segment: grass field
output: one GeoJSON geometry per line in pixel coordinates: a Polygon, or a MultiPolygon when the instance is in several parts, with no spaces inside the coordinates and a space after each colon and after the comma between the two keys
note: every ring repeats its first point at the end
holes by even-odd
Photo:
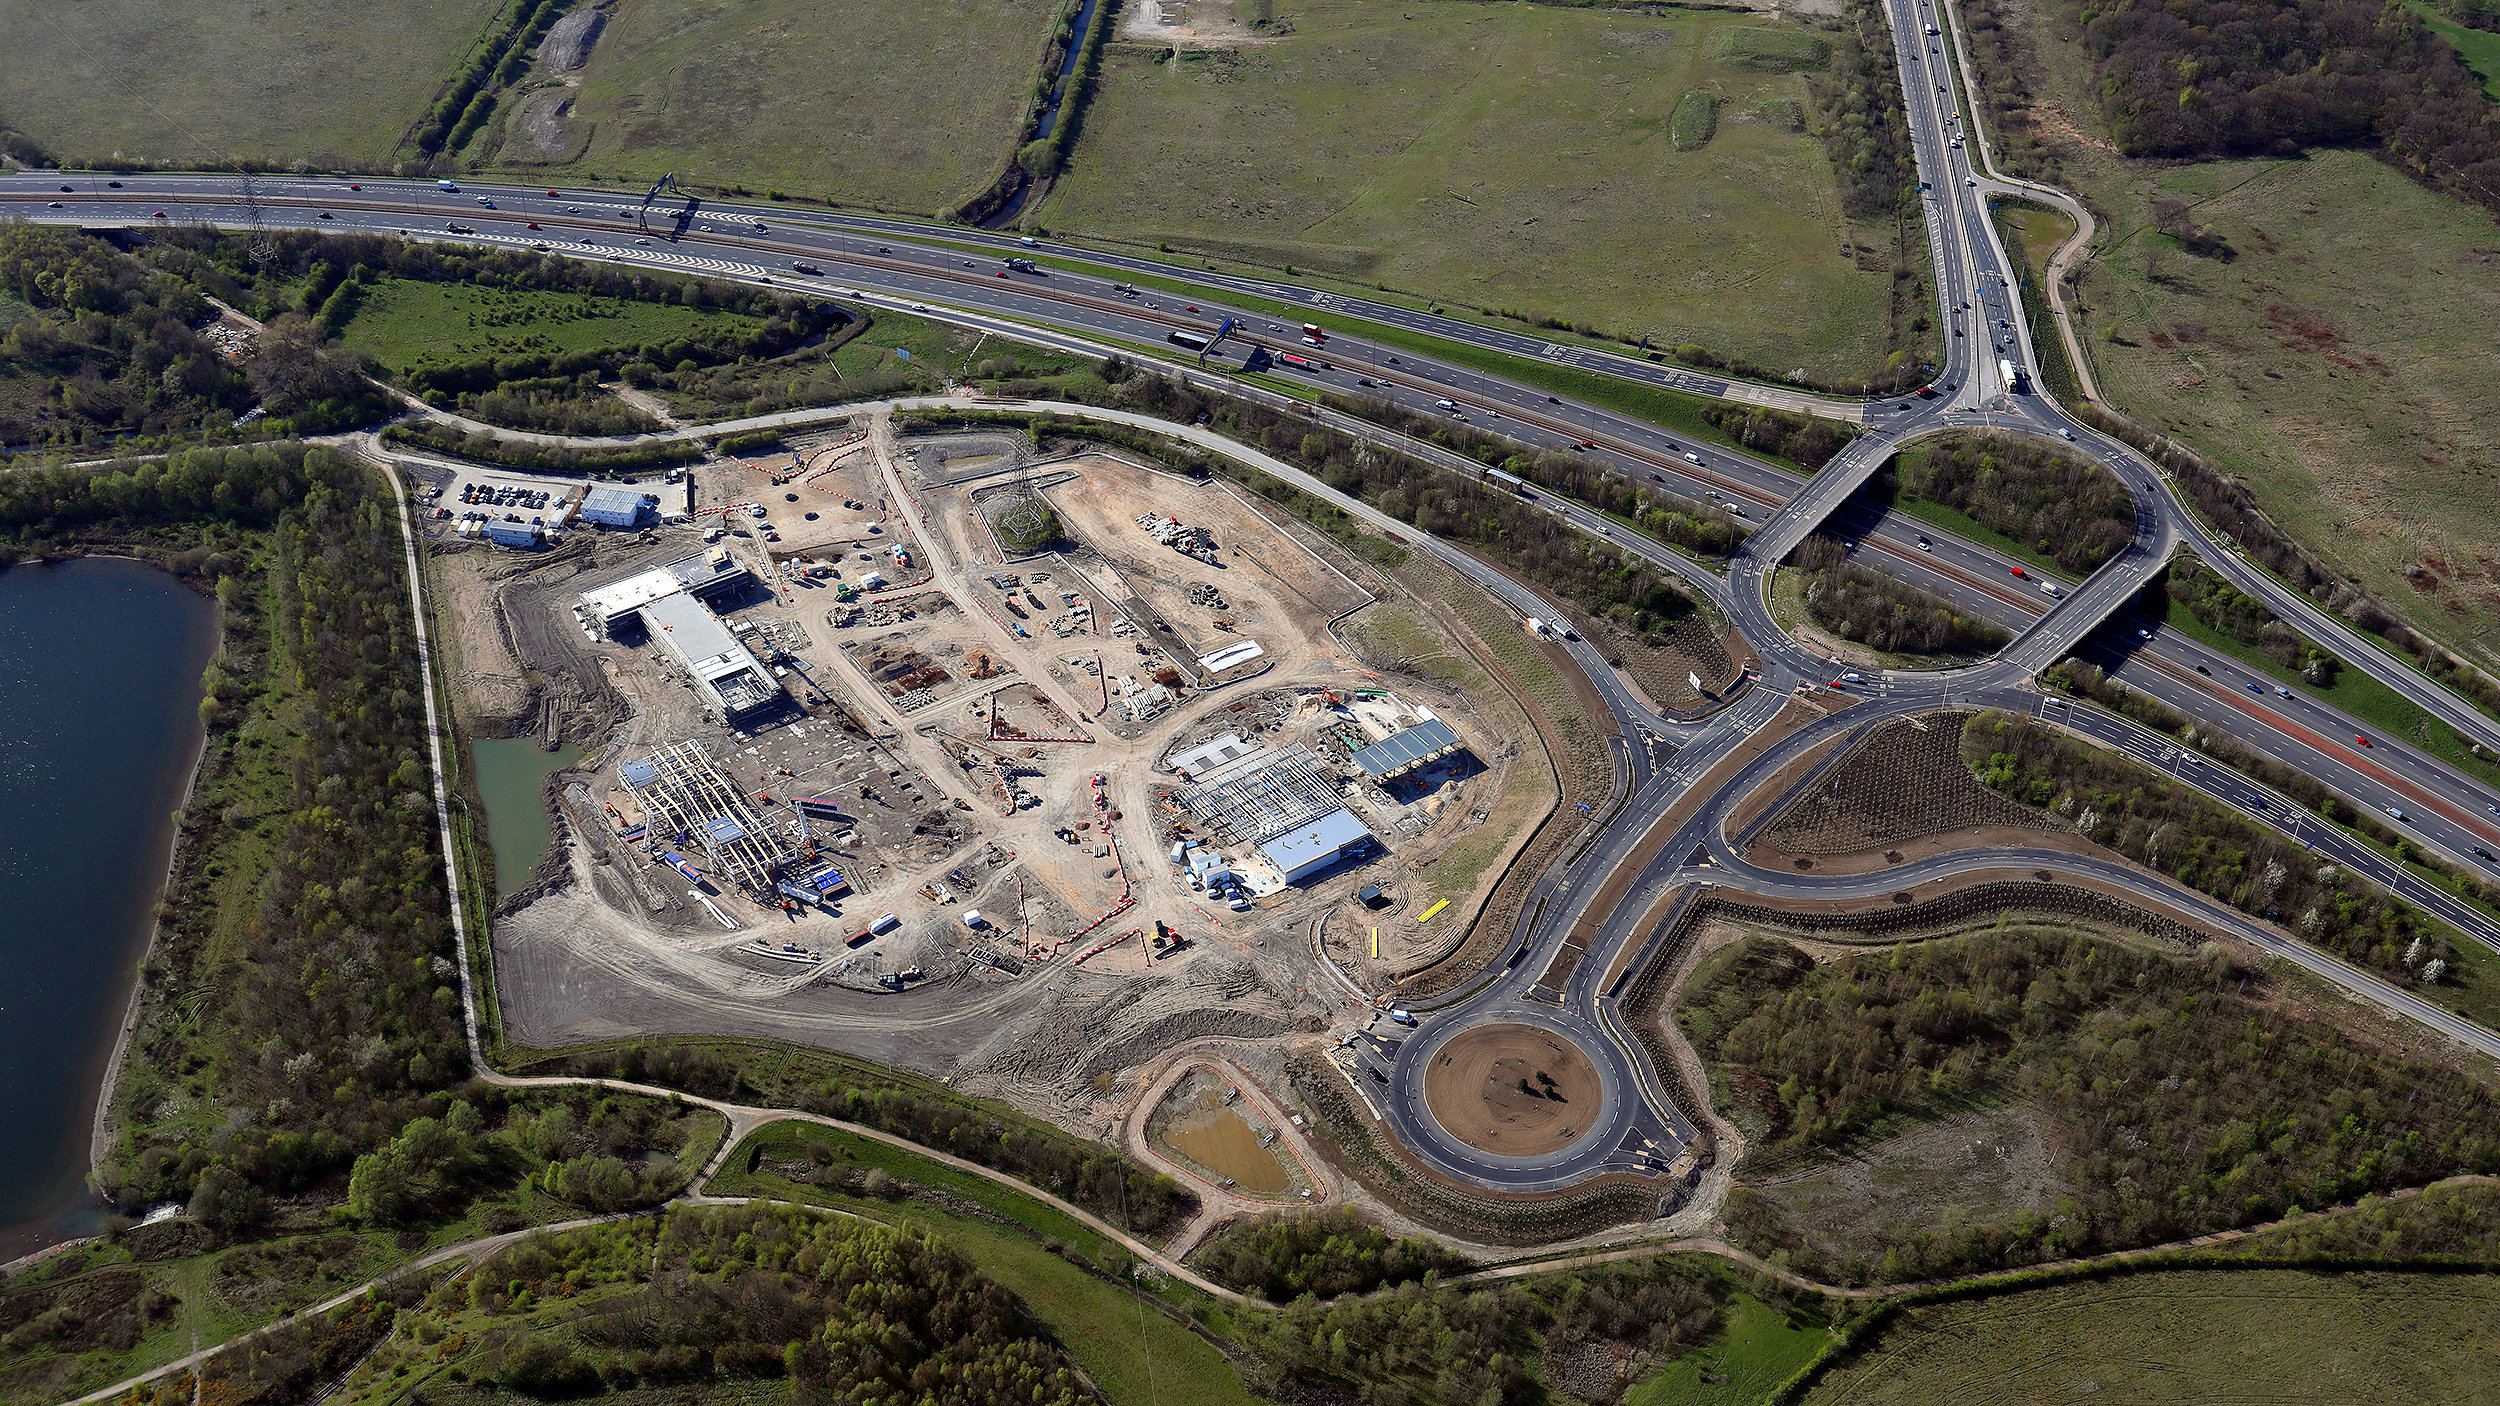
{"type": "Polygon", "coordinates": [[[393,373],[403,374],[418,366],[525,353],[556,354],[675,338],[721,318],[734,318],[740,326],[761,325],[744,314],[693,309],[671,304],[538,290],[492,288],[474,284],[387,279],[376,283],[341,336],[351,350],[371,354],[393,373]]]}
{"type": "Polygon", "coordinates": [[[1694,342],[1774,368],[1843,375],[1874,370],[1883,356],[1889,272],[1863,270],[1843,245],[1872,241],[1845,220],[1821,145],[1800,128],[1805,79],[1793,71],[1805,32],[1771,30],[1778,44],[1740,35],[1720,61],[1713,53],[1735,31],[1763,29],[1758,16],[1687,13],[1660,16],[1527,5],[1405,7],[1390,0],[1284,0],[1276,14],[1292,31],[1275,42],[1232,51],[1163,51],[1131,44],[1113,50],[1069,167],[1037,215],[1050,228],[1325,274],[1672,343],[1694,342]],[[1697,151],[1676,150],[1674,113],[1690,92],[1717,104],[1716,130],[1697,151]]]}
{"type": "Polygon", "coordinates": [[[2485,91],[2496,101],[2500,101],[2500,33],[2472,29],[2441,17],[2434,6],[2419,0],[2407,0],[2407,5],[2435,32],[2442,36],[2456,49],[2466,65],[2482,79],[2485,91]]]}
{"type": "Polygon", "coordinates": [[[550,168],[572,178],[647,181],[673,170],[690,180],[925,213],[938,211],[987,186],[1004,167],[1039,73],[1042,46],[1058,12],[1047,0],[933,0],[929,3],[854,0],[832,5],[776,0],[621,0],[584,69],[568,126],[591,125],[587,147],[575,162],[550,168]]]}
{"type": "MultiPolygon", "coordinates": [[[[764,1195],[832,1207],[897,1223],[908,1221],[936,1231],[990,1276],[1017,1294],[1116,1405],[1165,1401],[1254,1406],[1256,1402],[1222,1353],[1136,1296],[1043,1247],[1038,1237],[1057,1238],[1090,1258],[1104,1246],[1101,1237],[1039,1202],[909,1153],[826,1129],[787,1123],[764,1128],[733,1152],[725,1172],[705,1188],[715,1195],[764,1195]],[[743,1170],[752,1150],[774,1159],[804,1160],[816,1141],[833,1147],[849,1161],[959,1196],[1012,1223],[1016,1229],[920,1201],[885,1201],[743,1170]]],[[[1210,1317],[1211,1300],[1185,1287],[1165,1297],[1210,1317]]]]}
{"type": "MultiPolygon", "coordinates": [[[[2175,436],[2245,481],[2277,524],[2415,625],[2487,668],[2500,668],[2500,460],[2500,378],[2491,374],[2489,328],[2500,324],[2500,240],[2487,213],[2423,187],[2359,150],[2320,150],[2298,159],[2153,166],[2070,140],[2059,143],[2066,179],[2103,217],[2098,251],[2078,289],[2084,345],[2105,392],[2118,408],[2175,436]],[[2189,218],[2229,244],[2229,260],[2197,258],[2152,229],[2154,201],[2183,201],[2189,218]]],[[[2037,93],[2051,114],[2097,131],[2097,102],[2080,49],[2043,24],[2032,35],[2047,71],[2037,93]]]]}
{"type": "Polygon", "coordinates": [[[75,5],[0,5],[0,115],[67,161],[125,155],[127,159],[218,165],[238,159],[382,162],[502,8],[502,0],[456,0],[416,6],[378,6],[346,0],[201,0],[176,6],[136,0],[93,0],[75,5]]]}
{"type": "Polygon", "coordinates": [[[1718,1403],[1762,1401],[1807,1362],[1830,1338],[1823,1324],[1806,1316],[1786,1314],[1741,1292],[1728,1303],[1726,1328],[1718,1339],[1670,1363],[1632,1389],[1624,1398],[1624,1406],[1714,1406],[1718,1403]]]}
{"type": "Polygon", "coordinates": [[[2228,1270],[2147,1274],[1913,1309],[1877,1337],[1859,1360],[1827,1377],[1803,1399],[1811,1406],[1950,1402],[1957,1406],[2087,1400],[2097,1403],[2208,1402],[2488,1402],[2500,1377],[2500,1280],[2492,1277],[2228,1270]]]}

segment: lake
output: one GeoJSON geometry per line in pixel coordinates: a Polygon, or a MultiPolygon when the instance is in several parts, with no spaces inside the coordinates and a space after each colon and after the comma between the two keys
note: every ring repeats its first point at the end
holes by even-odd
{"type": "Polygon", "coordinates": [[[91,1229],[100,1217],[84,1191],[95,1102],[164,877],[179,806],[197,755],[202,672],[215,645],[215,604],[161,571],[127,560],[87,559],[52,567],[21,566],[0,572],[0,971],[0,1126],[17,1153],[0,1159],[0,1260],[91,1229]]]}

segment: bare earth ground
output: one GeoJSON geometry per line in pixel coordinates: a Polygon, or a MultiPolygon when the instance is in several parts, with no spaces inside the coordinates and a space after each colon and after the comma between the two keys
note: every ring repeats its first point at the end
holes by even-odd
{"type": "Polygon", "coordinates": [[[1586,1131],[1586,1115],[1597,1110],[1600,1088],[1593,1066],[1575,1045],[1547,1031],[1526,1025],[1491,1025],[1471,1029],[1446,1043],[1426,1075],[1426,1099],[1435,1118],[1447,1132],[1473,1147],[1506,1156],[1530,1156],[1566,1148],[1586,1131]]]}
{"type": "Polygon", "coordinates": [[[1900,863],[1914,854],[1968,846],[1971,835],[2031,830],[2045,834],[2070,833],[2072,828],[1991,792],[1972,777],[1959,752],[1964,713],[1939,713],[1892,721],[1866,735],[1846,756],[1814,778],[1811,789],[1786,799],[1784,810],[1758,836],[1747,857],[1767,867],[1812,856],[1794,867],[1831,869],[1839,861],[1839,872],[1864,872],[1845,866],[1845,858],[1892,849],[1882,862],[1900,863]]]}
{"type": "MultiPolygon", "coordinates": [[[[735,730],[707,722],[649,644],[588,641],[566,611],[577,592],[704,546],[692,529],[572,533],[563,553],[529,558],[474,550],[439,559],[447,605],[482,658],[513,640],[542,694],[595,685],[622,721],[591,740],[608,744],[551,783],[569,827],[539,885],[495,926],[498,987],[509,1037],[535,1049],[657,1033],[751,1035],[819,1044],[951,1079],[1092,1136],[1111,1135],[1136,1108],[1140,1067],[1214,1039],[1287,1117],[1279,1040],[1351,1020],[1361,1007],[1316,964],[1308,927],[1365,882],[1385,882],[1489,827],[1483,816],[1528,757],[1450,684],[1403,675],[1351,712],[1326,706],[1320,691],[1377,683],[1325,624],[1395,586],[1275,521],[1231,492],[1094,455],[1044,466],[1066,476],[1050,492],[1076,543],[1063,558],[1005,563],[970,501],[983,455],[929,451],[913,457],[882,422],[856,445],[831,432],[794,445],[806,479],[775,485],[792,456],[770,451],[695,472],[701,505],[761,503],[768,517],[728,513],[722,543],[766,582],[725,616],[758,650],[789,649],[824,696],[789,678],[794,704],[735,730]],[[1484,767],[1414,796],[1352,786],[1347,802],[1390,848],[1390,858],[1265,896],[1236,914],[1183,887],[1164,858],[1174,817],[1158,803],[1167,751],[1225,730],[1342,753],[1347,732],[1410,721],[1428,706],[1481,752],[1484,767]],[[736,783],[760,796],[831,795],[854,817],[831,844],[855,891],[826,912],[779,913],[732,893],[713,896],[724,926],[674,873],[620,839],[607,807],[632,820],[639,802],[616,778],[617,762],[684,737],[700,740],[736,783]],[[1142,718],[1102,713],[1103,678],[1068,659],[1100,649],[1112,696],[1190,650],[1249,637],[1267,651],[1253,680],[1179,694],[1142,718]],[[1221,565],[1198,563],[1151,541],[1133,520],[1150,507],[1214,528],[1221,565]],[[872,676],[899,649],[944,670],[934,701],[910,706],[872,676]],[[1175,626],[1170,650],[1108,634],[1120,600],[1175,626]],[[1048,622],[1069,617],[1058,592],[1098,578],[1127,589],[1095,591],[1096,626],[1062,637],[1048,622]],[[985,757],[1003,753],[1039,804],[1010,810],[985,757]],[[831,588],[874,567],[890,584],[845,604],[831,588]],[[1187,940],[1179,952],[1154,957],[1141,937],[1162,920],[1187,940]],[[996,726],[1085,737],[1078,743],[991,741],[996,726]],[[1187,594],[1192,581],[1216,584],[1231,631],[1187,594]],[[1076,944],[1067,935],[1103,917],[1126,891],[1135,903],[1076,944]],[[887,912],[899,926],[855,945],[845,940],[887,912]],[[879,974],[915,970],[900,992],[879,989],[879,974]],[[1113,937],[1120,942],[1076,966],[1082,948],[1113,937]],[[805,576],[809,564],[833,564],[840,577],[805,576]]],[[[471,716],[523,696],[471,666],[471,716]]],[[[1392,597],[1430,652],[1459,653],[1409,598],[1392,597]]]]}
{"type": "Polygon", "coordinates": [[[1938,1120],[1817,1167],[1750,1184],[1788,1213],[1788,1222],[1819,1241],[1823,1262],[1880,1254],[1876,1229],[1905,1222],[1933,1223],[1955,1213],[1981,1220],[2049,1207],[2063,1186],[2040,1120],[2026,1108],[2009,1107],[1976,1111],[1938,1120]]]}

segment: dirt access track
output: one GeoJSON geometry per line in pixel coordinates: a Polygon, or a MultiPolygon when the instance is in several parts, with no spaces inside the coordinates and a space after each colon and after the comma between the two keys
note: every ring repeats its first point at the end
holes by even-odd
{"type": "Polygon", "coordinates": [[[1425,1095],[1431,1112],[1444,1129],[1474,1148],[1505,1156],[1533,1156],[1561,1150],[1580,1139],[1598,1108],[1602,1092],[1594,1066],[1577,1046],[1551,1031],[1523,1024],[1498,1024],[1473,1028],[1451,1039],[1438,1052],[1426,1077],[1425,1095]]]}

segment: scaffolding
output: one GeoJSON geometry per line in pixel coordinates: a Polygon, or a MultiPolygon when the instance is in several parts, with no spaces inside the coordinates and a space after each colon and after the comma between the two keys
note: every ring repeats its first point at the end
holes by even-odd
{"type": "Polygon", "coordinates": [[[707,873],[761,896],[775,886],[777,870],[791,858],[737,787],[716,767],[700,742],[687,741],[663,745],[646,760],[621,766],[618,774],[640,803],[653,839],[667,845],[700,847],[708,859],[707,873]]]}
{"type": "Polygon", "coordinates": [[[1262,750],[1204,772],[1182,796],[1182,803],[1224,841],[1254,844],[1300,828],[1345,806],[1334,781],[1321,770],[1317,757],[1304,745],[1294,744],[1274,751],[1262,750]]]}

